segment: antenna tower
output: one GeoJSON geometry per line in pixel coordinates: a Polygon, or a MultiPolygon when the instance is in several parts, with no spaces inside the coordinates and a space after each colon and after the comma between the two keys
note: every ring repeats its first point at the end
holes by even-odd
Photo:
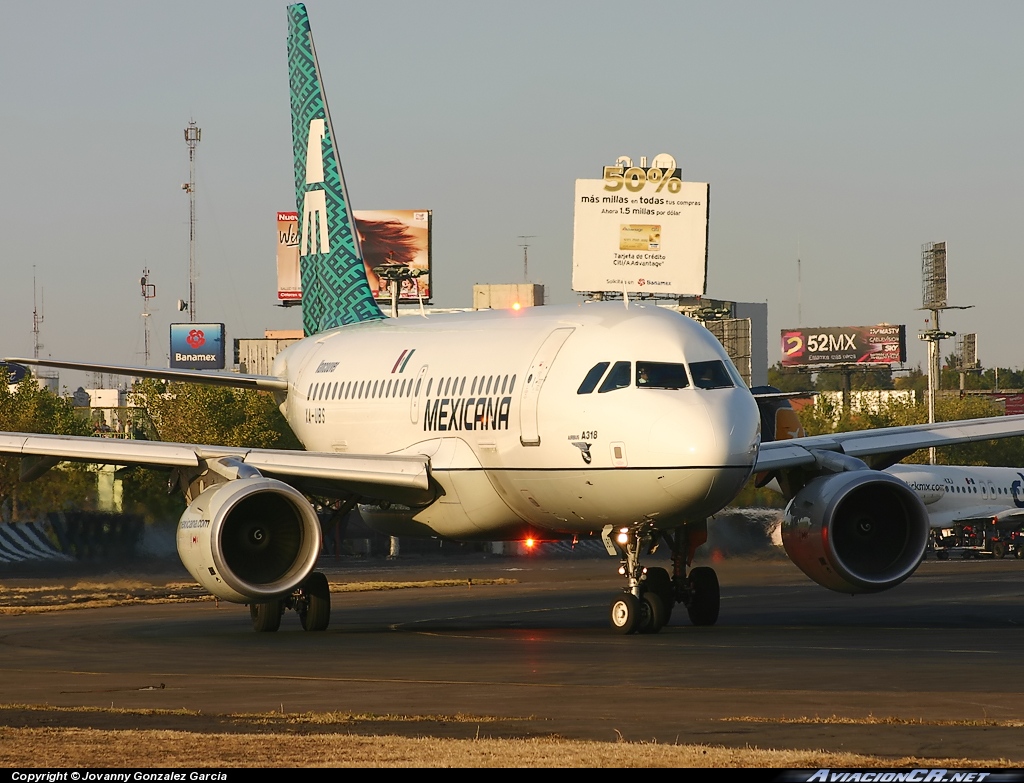
{"type": "Polygon", "coordinates": [[[189,195],[189,292],[188,307],[190,322],[195,322],[197,318],[195,302],[196,270],[195,236],[196,218],[195,193],[195,152],[201,137],[201,130],[197,125],[194,120],[190,120],[188,126],[184,131],[185,140],[189,150],[189,157],[190,175],[189,182],[182,186],[189,195]]]}
{"type": "Polygon", "coordinates": [[[151,314],[148,308],[148,301],[156,297],[156,290],[155,285],[149,283],[149,278],[150,272],[149,268],[144,268],[142,273],[141,282],[141,292],[143,300],[143,310],[142,315],[144,326],[144,366],[148,366],[150,358],[150,344],[151,340],[150,319],[151,314]]]}
{"type": "Polygon", "coordinates": [[[528,271],[528,251],[529,243],[525,241],[532,238],[536,238],[536,235],[518,235],[519,240],[524,240],[519,244],[523,249],[524,282],[529,282],[528,271]]]}
{"type": "MultiPolygon", "coordinates": [[[[918,338],[928,343],[928,403],[929,423],[935,423],[935,399],[940,383],[940,346],[942,340],[955,337],[957,333],[953,331],[941,331],[940,326],[940,312],[950,309],[967,309],[974,306],[949,306],[947,300],[947,259],[945,242],[928,243],[922,245],[922,309],[930,312],[929,329],[921,331],[918,338]]],[[[936,457],[935,448],[929,449],[929,463],[935,464],[936,457]]]]}
{"type": "Polygon", "coordinates": [[[40,341],[40,326],[44,321],[44,296],[42,291],[40,291],[40,303],[38,308],[36,302],[36,282],[35,265],[33,265],[33,357],[38,359],[40,348],[43,347],[40,341]]]}

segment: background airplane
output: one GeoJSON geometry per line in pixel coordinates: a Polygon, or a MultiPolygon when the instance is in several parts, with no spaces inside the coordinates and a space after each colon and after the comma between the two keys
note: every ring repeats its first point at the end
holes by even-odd
{"type": "Polygon", "coordinates": [[[933,532],[933,544],[940,558],[948,558],[948,548],[970,547],[974,553],[987,552],[1002,558],[1008,551],[1008,545],[1012,540],[1017,557],[1024,557],[1024,548],[1016,543],[1018,536],[1013,535],[1024,523],[1024,469],[1001,467],[921,465],[900,464],[886,470],[903,481],[918,494],[927,509],[933,532]]]}
{"type": "Polygon", "coordinates": [[[919,448],[1024,434],[1024,417],[1005,417],[768,442],[777,430],[779,394],[751,394],[721,346],[700,324],[665,308],[611,302],[385,320],[370,292],[304,6],[290,5],[288,48],[305,338],[280,353],[269,376],[127,368],[52,360],[10,360],[22,363],[271,390],[307,452],[8,433],[0,433],[0,453],[19,455],[27,481],[67,459],[166,469],[190,504],[178,524],[177,547],[183,563],[197,581],[220,598],[249,605],[255,631],[277,631],[285,607],[297,610],[305,630],[324,630],[331,616],[327,579],[314,569],[320,550],[320,524],[304,492],[362,504],[367,520],[385,533],[485,540],[601,535],[626,584],[610,601],[610,623],[619,633],[658,632],[681,602],[695,624],[714,624],[719,614],[718,580],[712,568],[689,568],[712,515],[731,502],[754,471],[776,478],[791,500],[783,532],[788,554],[809,576],[828,588],[850,593],[883,591],[905,581],[921,560],[930,530],[927,510],[915,491],[883,469],[919,448]],[[643,567],[641,559],[663,543],[671,550],[672,569],[643,567]]]}

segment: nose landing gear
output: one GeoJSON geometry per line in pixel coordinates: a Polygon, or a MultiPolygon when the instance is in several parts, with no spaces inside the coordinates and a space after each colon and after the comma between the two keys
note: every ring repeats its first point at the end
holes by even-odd
{"type": "Polygon", "coordinates": [[[692,568],[688,576],[685,569],[692,561],[693,553],[706,539],[706,521],[681,525],[670,531],[658,531],[648,522],[638,526],[618,528],[606,526],[602,532],[602,539],[609,554],[621,558],[619,573],[627,579],[627,587],[613,598],[610,607],[610,622],[612,629],[622,634],[657,633],[668,623],[676,602],[685,605],[693,625],[714,625],[718,618],[720,603],[719,583],[714,570],[708,567],[692,568]],[[653,554],[658,548],[660,538],[670,546],[672,553],[672,574],[660,567],[645,568],[640,563],[641,553],[653,554]]]}

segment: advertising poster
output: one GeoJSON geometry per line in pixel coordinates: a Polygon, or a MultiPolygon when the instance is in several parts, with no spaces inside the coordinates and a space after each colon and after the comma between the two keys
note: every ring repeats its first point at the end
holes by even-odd
{"type": "Polygon", "coordinates": [[[882,325],[873,326],[800,328],[783,330],[781,336],[782,365],[788,367],[846,364],[891,364],[906,362],[906,325],[882,325]]]}
{"type": "Polygon", "coordinates": [[[170,367],[174,369],[223,369],[225,365],[225,325],[221,323],[175,323],[170,325],[170,367]]]}
{"type": "Polygon", "coordinates": [[[680,295],[703,295],[706,291],[707,243],[709,208],[709,185],[705,183],[683,182],[669,169],[605,166],[605,179],[581,179],[576,181],[575,200],[573,259],[573,290],[583,292],[610,291],[680,295]]]}
{"type": "Polygon", "coordinates": [[[299,225],[297,212],[277,212],[277,233],[278,237],[277,252],[278,300],[291,301],[301,300],[301,283],[299,265],[299,225]]]}
{"type": "MultiPolygon", "coordinates": [[[[367,277],[374,297],[379,300],[390,302],[391,296],[386,283],[381,282],[374,269],[391,264],[403,265],[419,272],[418,276],[403,282],[399,302],[417,302],[420,296],[428,302],[432,295],[431,266],[431,210],[377,210],[373,211],[352,211],[360,241],[367,277]]],[[[278,235],[277,260],[279,300],[300,301],[302,296],[299,266],[299,225],[297,212],[277,212],[278,235]]]]}

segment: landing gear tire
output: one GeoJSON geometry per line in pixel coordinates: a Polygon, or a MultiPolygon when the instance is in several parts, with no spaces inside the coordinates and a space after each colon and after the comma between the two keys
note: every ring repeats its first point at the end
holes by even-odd
{"type": "Polygon", "coordinates": [[[715,571],[708,567],[698,567],[692,569],[689,576],[689,583],[691,594],[687,608],[690,619],[693,624],[699,626],[707,626],[714,625],[718,619],[720,606],[720,592],[719,583],[715,571]]]}
{"type": "Polygon", "coordinates": [[[637,632],[644,634],[652,634],[660,632],[669,619],[665,605],[660,595],[654,591],[648,591],[641,596],[641,607],[643,615],[642,622],[637,632]]]}
{"type": "Polygon", "coordinates": [[[655,593],[660,599],[662,604],[664,620],[660,625],[664,626],[669,622],[675,603],[675,596],[671,578],[665,568],[656,567],[648,569],[643,583],[646,587],[646,593],[655,593]]]}
{"type": "Polygon", "coordinates": [[[282,602],[277,601],[249,604],[250,614],[254,632],[275,632],[279,629],[283,612],[282,602]]]}
{"type": "Polygon", "coordinates": [[[637,631],[641,620],[641,605],[637,598],[630,593],[625,592],[616,596],[612,601],[610,607],[610,624],[613,629],[623,635],[633,634],[637,631]]]}
{"type": "Polygon", "coordinates": [[[304,599],[298,607],[298,612],[303,629],[307,631],[323,631],[328,627],[330,616],[330,592],[327,578],[322,572],[314,572],[307,579],[303,586],[304,599]]]}

